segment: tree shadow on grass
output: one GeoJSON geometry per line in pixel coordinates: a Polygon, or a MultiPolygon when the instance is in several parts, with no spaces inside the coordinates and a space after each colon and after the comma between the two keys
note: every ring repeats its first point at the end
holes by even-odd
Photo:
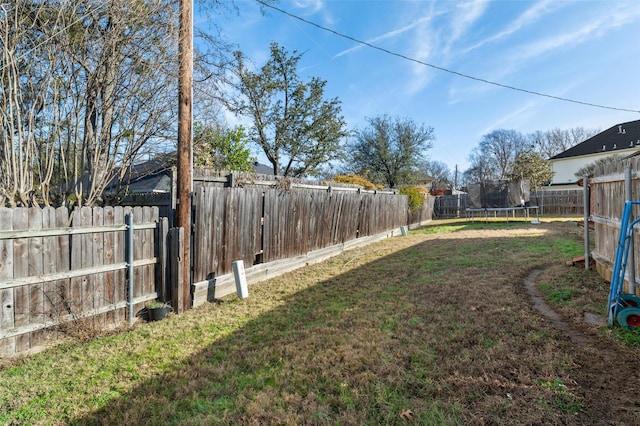
{"type": "MultiPolygon", "coordinates": [[[[181,362],[171,366],[172,370],[144,382],[128,393],[108,401],[104,407],[72,423],[81,424],[402,424],[413,421],[423,424],[440,424],[509,422],[571,424],[579,418],[579,399],[568,391],[561,395],[563,404],[559,404],[557,390],[535,384],[551,377],[569,382],[570,350],[561,337],[550,331],[533,310],[523,308],[524,291],[516,288],[532,266],[544,264],[537,253],[516,266],[510,257],[515,245],[496,238],[428,241],[390,254],[381,252],[376,259],[283,297],[277,307],[265,312],[181,362]]],[[[251,298],[244,301],[226,300],[225,305],[260,303],[261,298],[279,298],[277,279],[251,287],[251,298]]],[[[348,266],[359,261],[348,253],[330,260],[348,266]]],[[[304,279],[305,272],[295,272],[288,279],[304,279]]]]}

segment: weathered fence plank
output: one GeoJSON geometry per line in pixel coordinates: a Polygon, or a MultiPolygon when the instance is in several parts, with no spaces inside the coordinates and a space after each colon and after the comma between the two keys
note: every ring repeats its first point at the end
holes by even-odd
{"type": "MultiPolygon", "coordinates": [[[[114,301],[117,302],[126,300],[126,292],[125,290],[127,285],[126,272],[123,268],[120,270],[116,271],[114,279],[114,301]]],[[[126,256],[125,232],[114,232],[114,263],[118,263],[125,262],[126,256]]],[[[125,208],[121,207],[114,207],[114,224],[125,224],[125,208]]],[[[126,309],[124,306],[123,308],[114,310],[114,321],[118,324],[124,322],[126,319],[126,309]]]]}
{"type": "Polygon", "coordinates": [[[183,253],[184,243],[184,228],[171,228],[169,234],[170,252],[174,254],[174,255],[170,257],[170,271],[171,293],[172,297],[171,302],[173,308],[176,313],[182,313],[185,305],[183,288],[185,284],[185,278],[183,274],[184,269],[181,263],[185,261],[180,254],[183,253]]]}
{"type": "MultiPolygon", "coordinates": [[[[43,311],[40,323],[43,324],[54,316],[59,302],[59,298],[56,289],[56,281],[42,282],[43,311]]],[[[56,249],[57,238],[54,236],[43,237],[43,247],[41,255],[43,260],[44,269],[43,274],[57,273],[57,259],[58,253],[56,249]]],[[[56,225],[56,212],[54,208],[50,207],[42,208],[43,218],[43,229],[55,229],[56,225]]],[[[35,346],[44,345],[49,338],[50,331],[43,329],[34,333],[36,342],[35,346]]]]}
{"type": "MultiPolygon", "coordinates": [[[[81,297],[80,304],[82,312],[90,312],[95,308],[94,276],[90,275],[84,275],[81,279],[81,297]]],[[[91,234],[83,234],[80,239],[80,246],[73,247],[74,250],[80,250],[80,268],[84,269],[92,267],[93,262],[93,256],[92,245],[93,239],[91,234]]],[[[92,217],[92,207],[82,207],[79,212],[80,226],[89,227],[93,226],[92,217]]]]}
{"type": "MultiPolygon", "coordinates": [[[[53,313],[52,319],[56,320],[72,313],[71,303],[72,297],[70,284],[71,280],[62,278],[53,282],[54,288],[59,301],[59,305],[55,309],[53,313]]],[[[56,238],[55,252],[56,250],[56,272],[65,272],[70,270],[71,263],[70,248],[70,243],[71,237],[68,235],[59,235],[56,238]]],[[[63,207],[55,209],[55,226],[58,228],[65,228],[69,226],[69,217],[68,210],[63,207]]]]}
{"type": "MultiPolygon", "coordinates": [[[[145,229],[141,231],[142,236],[141,240],[142,250],[141,258],[154,258],[154,240],[153,238],[154,230],[150,229],[145,229]]],[[[143,281],[140,286],[143,295],[150,294],[155,292],[155,286],[154,265],[148,265],[143,267],[144,275],[143,281]]],[[[152,212],[150,207],[146,206],[142,210],[142,216],[141,223],[148,223],[152,221],[152,212]]]]}
{"type": "MultiPolygon", "coordinates": [[[[91,244],[93,261],[91,267],[99,267],[104,265],[104,233],[96,233],[91,234],[91,244]]],[[[94,293],[94,309],[100,310],[107,305],[105,291],[105,279],[104,274],[97,274],[93,277],[94,293]]],[[[92,226],[96,227],[100,227],[104,225],[104,209],[100,207],[94,207],[92,213],[92,226]]],[[[102,313],[94,316],[94,325],[99,328],[104,328],[106,323],[106,313],[102,313]]]]}
{"type": "MultiPolygon", "coordinates": [[[[114,305],[116,301],[115,292],[116,271],[112,271],[104,274],[104,301],[105,305],[114,305]]],[[[112,265],[114,262],[114,253],[116,249],[116,240],[113,232],[108,232],[103,234],[104,251],[102,260],[104,265],[112,265]]],[[[103,215],[103,225],[114,225],[115,215],[113,207],[108,206],[104,208],[103,215]]],[[[105,313],[105,323],[111,325],[115,325],[115,312],[111,310],[105,313]]]]}
{"type": "MultiPolygon", "coordinates": [[[[19,278],[28,276],[29,272],[28,257],[29,239],[25,238],[18,238],[13,241],[14,269],[13,274],[13,278],[19,278]]],[[[29,324],[30,301],[29,294],[29,287],[17,287],[14,294],[15,314],[14,327],[21,327],[29,324]]],[[[28,209],[18,209],[14,211],[13,222],[13,226],[14,230],[24,230],[28,229],[28,222],[29,218],[28,209]]],[[[16,350],[20,352],[30,349],[30,335],[17,336],[16,345],[16,350]]]]}
{"type": "Polygon", "coordinates": [[[169,275],[170,271],[169,266],[169,258],[170,254],[168,245],[169,221],[167,217],[159,217],[158,226],[155,237],[157,242],[154,249],[155,250],[154,254],[158,259],[155,272],[156,280],[156,290],[160,301],[167,302],[171,301],[171,296],[169,284],[169,275]]]}
{"type": "MultiPolygon", "coordinates": [[[[43,282],[24,287],[27,290],[29,299],[28,324],[40,324],[44,323],[44,300],[43,296],[44,288],[43,282]]],[[[28,239],[28,276],[39,275],[44,273],[43,259],[44,253],[42,236],[28,239]]],[[[29,228],[37,231],[43,228],[44,217],[45,212],[38,207],[32,207],[28,209],[28,218],[29,228]]],[[[28,335],[24,335],[19,337],[30,337],[29,347],[37,347],[43,343],[43,331],[39,330],[28,335]]]]}

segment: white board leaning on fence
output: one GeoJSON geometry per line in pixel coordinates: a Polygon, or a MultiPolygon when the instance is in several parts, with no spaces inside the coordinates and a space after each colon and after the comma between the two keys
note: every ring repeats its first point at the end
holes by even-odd
{"type": "Polygon", "coordinates": [[[244,299],[248,297],[248,288],[247,281],[244,268],[244,264],[243,260],[233,261],[233,271],[236,284],[237,295],[240,299],[244,299]]]}

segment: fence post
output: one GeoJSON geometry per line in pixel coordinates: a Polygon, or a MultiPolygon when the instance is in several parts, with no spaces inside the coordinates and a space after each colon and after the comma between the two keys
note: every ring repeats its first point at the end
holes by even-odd
{"type": "Polygon", "coordinates": [[[170,289],[168,284],[169,280],[169,273],[170,269],[168,251],[168,244],[169,222],[168,218],[164,217],[159,219],[156,240],[158,261],[156,265],[156,274],[158,285],[156,290],[161,301],[166,302],[171,298],[170,289]]]}
{"type": "MultiPolygon", "coordinates": [[[[628,281],[629,285],[629,293],[635,295],[636,280],[635,261],[634,234],[633,229],[630,229],[629,254],[628,253],[629,258],[628,263],[629,277],[628,281]]],[[[625,164],[625,197],[626,201],[633,201],[632,180],[632,172],[630,164],[625,164]]],[[[633,210],[631,210],[631,214],[629,220],[630,224],[633,220],[633,210]]]]}
{"type": "Polygon", "coordinates": [[[128,303],[129,325],[134,325],[134,243],[133,245],[134,237],[134,222],[133,213],[127,214],[125,219],[126,223],[127,258],[128,284],[128,303]]]}
{"type": "Polygon", "coordinates": [[[184,312],[184,294],[182,290],[184,279],[183,262],[185,261],[182,257],[184,241],[184,228],[171,228],[169,233],[170,245],[169,255],[170,275],[170,284],[171,304],[175,313],[179,314],[184,312]]]}
{"type": "Polygon", "coordinates": [[[589,196],[588,175],[584,173],[583,180],[583,187],[584,195],[583,199],[584,215],[584,233],[585,269],[589,270],[590,259],[589,228],[590,204],[589,200],[589,196]]]}

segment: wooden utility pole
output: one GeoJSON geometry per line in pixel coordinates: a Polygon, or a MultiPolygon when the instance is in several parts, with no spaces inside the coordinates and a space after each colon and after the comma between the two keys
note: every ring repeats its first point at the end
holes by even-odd
{"type": "Polygon", "coordinates": [[[191,305],[191,274],[190,261],[191,237],[192,169],[192,91],[193,69],[193,11],[192,0],[180,0],[179,55],[178,131],[177,170],[177,180],[178,204],[176,214],[176,226],[184,228],[184,248],[181,254],[183,283],[183,288],[179,290],[180,294],[172,296],[174,300],[180,301],[179,306],[173,306],[179,313],[189,309],[191,305]]]}

